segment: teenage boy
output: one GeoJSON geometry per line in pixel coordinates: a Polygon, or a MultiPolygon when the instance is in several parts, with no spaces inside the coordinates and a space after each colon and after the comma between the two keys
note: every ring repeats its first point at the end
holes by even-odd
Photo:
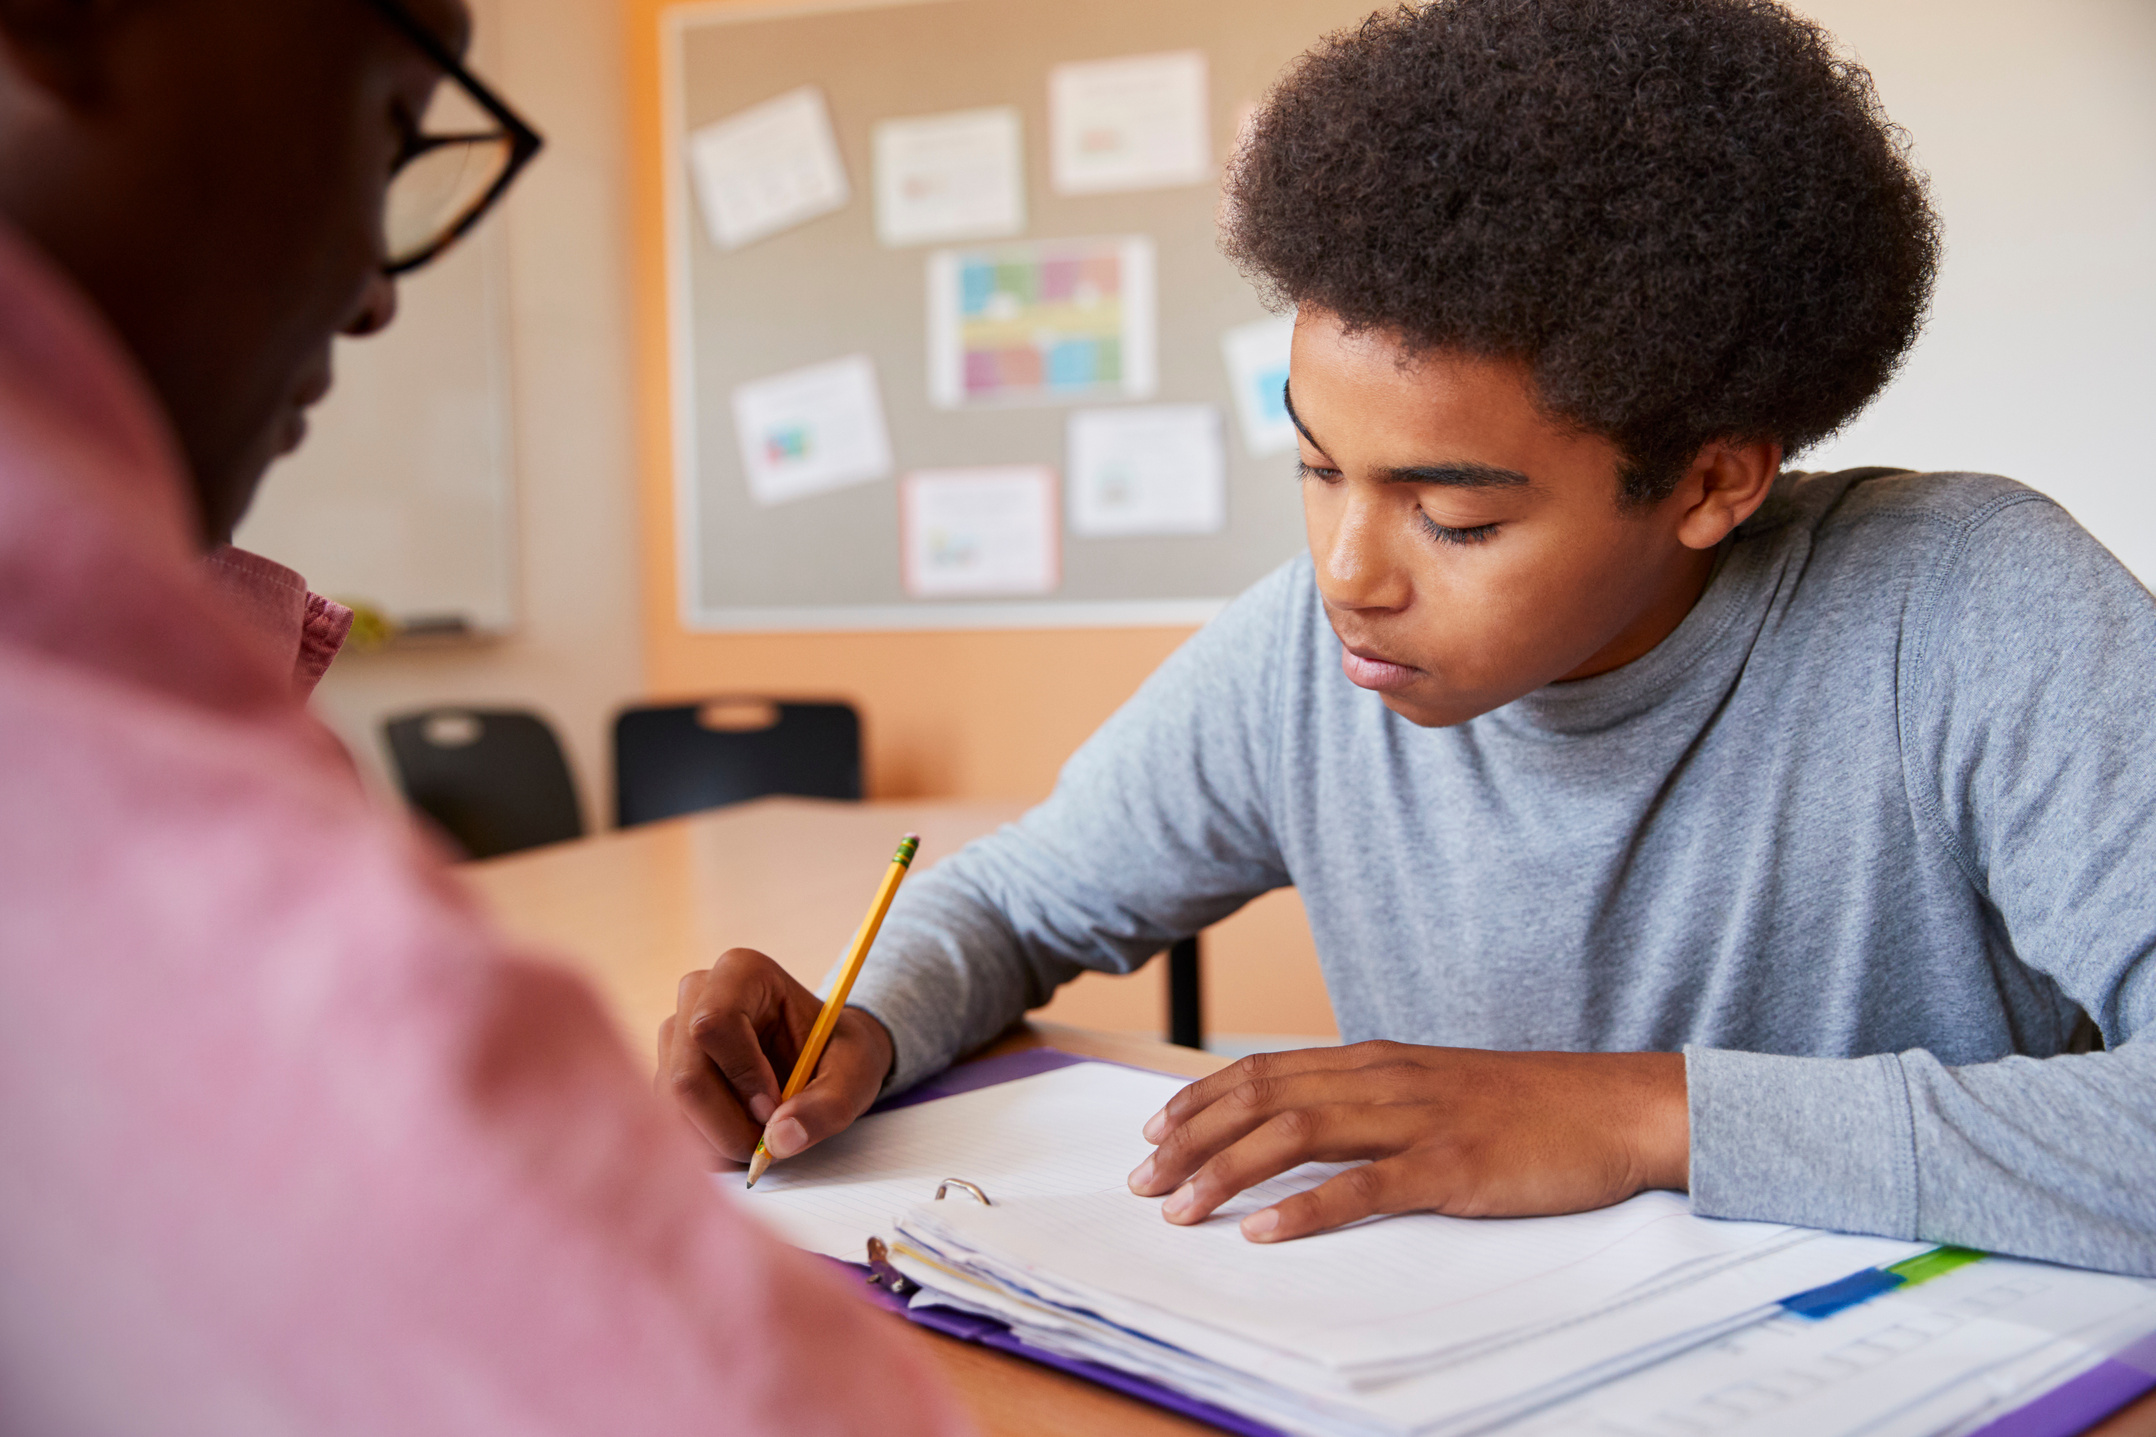
{"type": "Polygon", "coordinates": [[[455,58],[470,20],[458,0],[0,0],[0,1142],[0,1433],[186,1434],[954,1433],[963,1423],[891,1326],[713,1194],[673,1116],[655,1101],[582,984],[506,949],[401,817],[368,803],[344,754],[302,705],[350,621],[283,569],[221,548],[271,457],[299,440],[302,410],[327,388],[332,337],[379,330],[395,308],[389,269],[419,263],[475,216],[534,142],[500,106],[500,131],[452,164],[418,127],[438,83],[485,93],[455,58]]]}
{"type": "Polygon", "coordinates": [[[1072,760],[1046,804],[908,887],[817,1083],[785,1107],[755,1034],[805,1028],[815,1005],[763,956],[739,949],[690,983],[664,1040],[677,1093],[716,1149],[739,1160],[768,1116],[773,1153],[794,1153],[988,1038],[1082,970],[1126,972],[1265,891],[1292,882],[1303,896],[1346,1047],[1248,1059],[1187,1089],[1145,1126],[1157,1150],[1129,1179],[1176,1223],[1200,1222],[1231,1195],[1306,1160],[1374,1160],[1242,1219],[1252,1240],[1286,1240],[1376,1213],[1534,1214],[1595,1207],[1650,1187],[1689,1188],[1695,1211],[1935,1240],[2145,1274],[2156,1265],[2156,830],[2156,605],[2057,505],[2005,479],[1883,471],[1785,475],[1783,459],[1843,425],[1888,380],[1919,328],[1938,253],[1934,215],[1866,76],[1818,28],[1763,0],[1442,0],[1377,15],[1308,54],[1272,94],[1229,174],[1225,247],[1297,320],[1288,395],[1301,437],[1309,552],[1257,585],[1183,647],[1072,760]],[[2111,1051],[2067,1053],[2083,1013],[2111,1051]]]}

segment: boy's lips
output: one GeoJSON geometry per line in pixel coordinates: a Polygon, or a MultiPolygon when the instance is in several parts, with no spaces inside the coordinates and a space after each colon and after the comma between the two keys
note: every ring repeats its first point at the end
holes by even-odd
{"type": "Polygon", "coordinates": [[[1388,692],[1405,688],[1423,676],[1419,669],[1390,660],[1370,650],[1342,642],[1342,671],[1351,683],[1370,690],[1388,692]]]}

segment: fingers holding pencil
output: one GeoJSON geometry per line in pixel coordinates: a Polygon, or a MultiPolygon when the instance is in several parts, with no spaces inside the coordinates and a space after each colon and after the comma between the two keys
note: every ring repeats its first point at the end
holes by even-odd
{"type": "MultiPolygon", "coordinates": [[[[906,833],[891,860],[797,1060],[781,1096],[781,1108],[802,1093],[814,1075],[846,1006],[847,999],[874,943],[899,886],[909,870],[919,846],[919,835],[906,833]]],[[[769,1126],[751,1156],[746,1186],[752,1188],[778,1154],[771,1149],[769,1126]]],[[[773,1117],[774,1121],[788,1124],[786,1137],[793,1137],[794,1114],[773,1117]]]]}
{"type": "Polygon", "coordinates": [[[836,1029],[813,1075],[796,1096],[779,1104],[762,1135],[769,1159],[788,1159],[845,1129],[874,1103],[895,1060],[891,1037],[879,1021],[860,1009],[848,1008],[841,1013],[836,1029]]]}
{"type": "Polygon", "coordinates": [[[857,1008],[842,1012],[816,1076],[791,1102],[781,1105],[782,1079],[801,1054],[823,1006],[813,993],[766,955],[748,948],[724,952],[711,969],[685,975],[678,990],[676,1014],[661,1027],[658,1080],[716,1156],[735,1164],[749,1161],[767,1120],[791,1120],[783,1133],[774,1135],[788,1157],[842,1130],[873,1103],[894,1061],[891,1039],[880,1023],[857,1008]]]}

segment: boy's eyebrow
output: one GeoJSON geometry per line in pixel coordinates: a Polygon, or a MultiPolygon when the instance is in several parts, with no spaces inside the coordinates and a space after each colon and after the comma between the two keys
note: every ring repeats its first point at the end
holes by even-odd
{"type": "MultiPolygon", "coordinates": [[[[1469,488],[1530,486],[1532,482],[1527,475],[1510,469],[1468,461],[1456,461],[1447,463],[1402,467],[1375,471],[1373,477],[1382,483],[1430,484],[1469,488]]],[[[1324,445],[1314,436],[1295,411],[1289,384],[1284,383],[1282,397],[1288,416],[1300,434],[1322,453],[1327,452],[1324,445]]]]}
{"type": "Polygon", "coordinates": [[[1468,461],[1455,461],[1439,464],[1378,470],[1372,476],[1382,483],[1429,484],[1471,488],[1529,486],[1532,481],[1525,474],[1505,468],[1468,461]]]}

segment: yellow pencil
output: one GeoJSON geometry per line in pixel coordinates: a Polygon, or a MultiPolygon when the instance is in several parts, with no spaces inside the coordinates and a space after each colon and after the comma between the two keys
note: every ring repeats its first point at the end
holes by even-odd
{"type": "MultiPolygon", "coordinates": [[[[844,965],[811,1030],[782,1092],[781,1105],[795,1096],[809,1083],[845,1006],[849,994],[901,882],[919,846],[919,835],[906,833],[854,939],[844,965]]],[[[773,1161],[760,1136],[749,1166],[747,1186],[752,1188],[773,1161]]]]}

